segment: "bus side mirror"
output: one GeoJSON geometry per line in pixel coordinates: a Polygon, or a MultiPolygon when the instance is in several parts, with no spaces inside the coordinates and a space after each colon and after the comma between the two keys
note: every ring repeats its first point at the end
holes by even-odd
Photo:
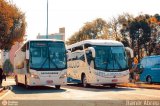
{"type": "Polygon", "coordinates": [[[89,49],[92,53],[92,57],[95,58],[95,49],[92,47],[88,47],[88,51],[89,49]]]}
{"type": "Polygon", "coordinates": [[[143,69],[143,66],[139,63],[138,65],[137,63],[137,68],[139,69],[143,69]]]}
{"type": "Polygon", "coordinates": [[[66,53],[71,53],[71,51],[70,50],[66,50],[66,53]]]}
{"type": "Polygon", "coordinates": [[[137,63],[137,68],[140,69],[141,67],[140,62],[138,65],[137,63]]]}
{"type": "Polygon", "coordinates": [[[133,50],[131,48],[127,47],[125,47],[125,50],[129,52],[130,56],[130,58],[133,58],[134,57],[133,50]]]}
{"type": "Polygon", "coordinates": [[[144,68],[140,63],[139,65],[139,69],[143,69],[144,68]]]}
{"type": "Polygon", "coordinates": [[[138,70],[138,74],[141,74],[143,72],[144,68],[140,63],[137,65],[138,70]]]}
{"type": "Polygon", "coordinates": [[[26,50],[26,59],[29,59],[29,50],[26,50]]]}

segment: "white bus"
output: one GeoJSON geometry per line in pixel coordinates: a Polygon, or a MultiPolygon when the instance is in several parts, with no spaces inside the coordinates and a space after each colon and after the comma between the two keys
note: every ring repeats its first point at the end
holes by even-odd
{"type": "Polygon", "coordinates": [[[110,40],[86,40],[68,46],[67,48],[68,54],[67,53],[68,66],[67,75],[68,79],[67,80],[70,84],[70,82],[75,83],[82,83],[84,87],[86,87],[90,85],[109,85],[110,87],[114,87],[119,83],[125,83],[129,82],[129,78],[128,61],[124,46],[121,42],[110,40]]]}
{"type": "Polygon", "coordinates": [[[18,86],[20,82],[21,83],[24,84],[26,88],[29,88],[31,86],[40,86],[44,85],[51,86],[55,85],[56,89],[60,89],[61,84],[62,85],[66,85],[67,83],[67,76],[66,78],[67,70],[67,63],[66,50],[65,45],[63,41],[54,40],[50,40],[48,39],[46,40],[32,40],[28,41],[15,53],[14,62],[15,81],[18,86]]]}

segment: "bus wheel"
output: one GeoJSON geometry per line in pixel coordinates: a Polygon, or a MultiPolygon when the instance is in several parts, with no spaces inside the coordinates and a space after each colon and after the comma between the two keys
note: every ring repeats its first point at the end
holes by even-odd
{"type": "Polygon", "coordinates": [[[19,85],[17,76],[15,76],[15,82],[17,86],[19,85]]]}
{"type": "Polygon", "coordinates": [[[61,86],[59,85],[55,85],[56,90],[57,89],[60,89],[61,86]]]}
{"type": "Polygon", "coordinates": [[[25,88],[27,89],[31,88],[30,87],[27,82],[27,77],[25,77],[25,88]]]}
{"type": "Polygon", "coordinates": [[[112,84],[111,83],[110,88],[116,88],[116,84],[112,84]]]}
{"type": "Polygon", "coordinates": [[[148,76],[146,80],[147,82],[147,83],[151,84],[152,83],[152,79],[151,76],[148,76]]]}
{"type": "Polygon", "coordinates": [[[82,78],[82,83],[83,87],[87,88],[87,87],[91,86],[87,83],[86,75],[83,75],[82,78]]]}

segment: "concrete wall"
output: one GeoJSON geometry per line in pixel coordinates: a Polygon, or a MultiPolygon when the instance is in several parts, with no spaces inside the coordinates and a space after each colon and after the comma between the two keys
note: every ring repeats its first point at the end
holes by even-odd
{"type": "Polygon", "coordinates": [[[12,64],[13,66],[14,62],[14,56],[16,51],[21,47],[22,43],[18,43],[18,42],[14,45],[13,45],[9,53],[9,57],[12,64]]]}

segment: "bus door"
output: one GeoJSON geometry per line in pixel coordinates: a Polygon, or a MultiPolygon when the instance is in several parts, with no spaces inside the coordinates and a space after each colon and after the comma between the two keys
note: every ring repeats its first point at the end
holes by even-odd
{"type": "Polygon", "coordinates": [[[80,51],[75,53],[76,55],[75,68],[75,74],[77,79],[80,79],[81,78],[81,74],[83,70],[84,72],[85,65],[85,61],[84,52],[83,51],[80,51]]]}

